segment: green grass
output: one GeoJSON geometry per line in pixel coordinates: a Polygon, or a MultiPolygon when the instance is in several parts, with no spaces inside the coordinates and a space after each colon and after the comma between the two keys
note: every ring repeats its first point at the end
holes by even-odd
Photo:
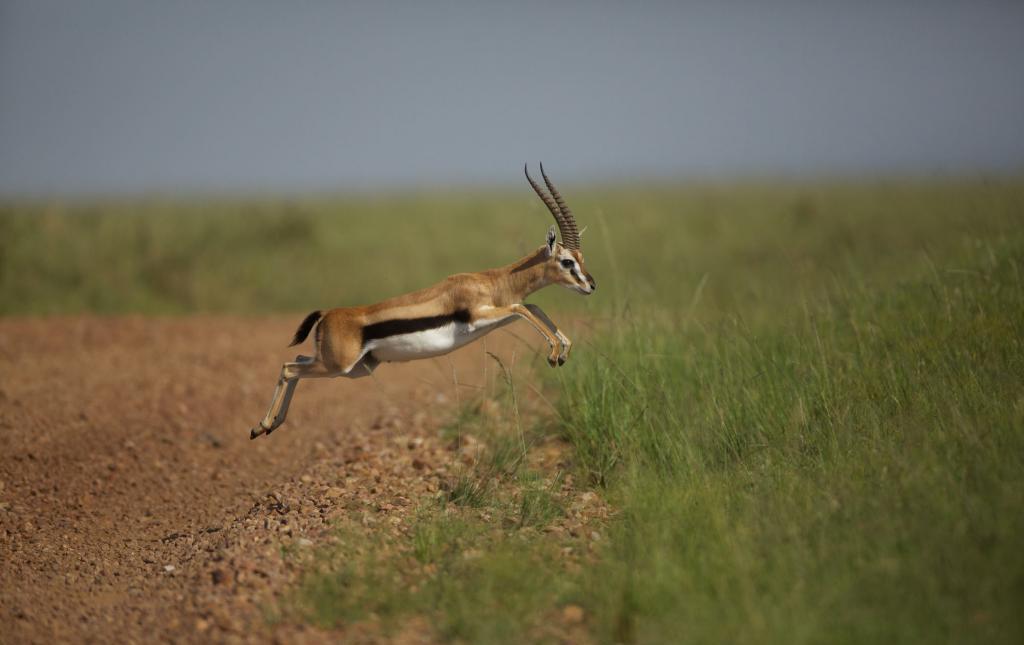
{"type": "Polygon", "coordinates": [[[526,473],[520,476],[520,482],[522,486],[518,506],[518,514],[514,526],[518,529],[526,527],[538,527],[542,528],[557,518],[565,514],[564,505],[557,492],[562,482],[562,477],[560,473],[553,477],[550,481],[546,481],[535,473],[526,473]]]}
{"type": "MultiPolygon", "coordinates": [[[[383,621],[386,633],[392,633],[401,626],[401,619],[413,615],[428,615],[436,638],[477,643],[522,642],[542,638],[546,630],[543,618],[558,600],[572,591],[570,581],[560,578],[559,544],[539,539],[523,539],[518,526],[510,532],[495,530],[493,524],[452,505],[424,506],[407,539],[368,531],[354,525],[339,527],[337,544],[321,550],[317,559],[284,610],[283,615],[325,627],[334,627],[372,618],[383,621]]],[[[497,514],[514,513],[514,504],[491,500],[490,509],[497,514]]]]}
{"type": "Polygon", "coordinates": [[[888,289],[842,285],[826,297],[777,316],[777,324],[749,325],[739,315],[707,327],[633,320],[603,336],[602,353],[577,357],[583,378],[565,378],[561,405],[582,469],[603,485],[622,512],[600,562],[581,577],[597,640],[635,642],[1018,642],[1024,630],[1019,611],[1024,591],[1024,418],[1024,242],[1017,232],[998,241],[968,244],[969,249],[949,263],[922,258],[917,275],[888,289]]]}
{"type": "MultiPolygon", "coordinates": [[[[984,181],[652,186],[599,191],[565,187],[582,226],[587,262],[601,289],[590,299],[551,289],[536,300],[579,341],[566,367],[543,373],[543,388],[559,409],[538,421],[516,379],[507,378],[497,419],[470,401],[446,430],[454,440],[471,434],[488,447],[474,465],[456,473],[445,496],[425,501],[407,536],[389,536],[345,526],[339,550],[326,549],[294,596],[291,616],[329,626],[378,617],[393,630],[411,616],[425,616],[441,641],[508,642],[560,640],[559,608],[571,602],[585,609],[583,629],[595,642],[780,642],[1021,642],[1024,634],[1024,395],[1024,181],[984,181]],[[563,482],[593,490],[615,510],[591,551],[576,537],[549,530],[572,513],[563,482]],[[563,437],[573,447],[571,473],[541,472],[527,466],[526,451],[546,433],[563,437]]],[[[503,264],[541,243],[549,220],[527,190],[510,194],[421,195],[263,203],[239,201],[0,206],[0,313],[288,311],[371,301],[461,271],[503,264]]]]}

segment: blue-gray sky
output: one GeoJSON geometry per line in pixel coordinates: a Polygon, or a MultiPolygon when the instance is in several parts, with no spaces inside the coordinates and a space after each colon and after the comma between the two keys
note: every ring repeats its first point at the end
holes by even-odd
{"type": "Polygon", "coordinates": [[[550,2],[337,2],[0,0],[0,194],[201,190],[337,190],[451,184],[519,182],[522,162],[541,159],[563,181],[655,177],[1013,171],[1024,166],[1024,2],[550,2]]]}

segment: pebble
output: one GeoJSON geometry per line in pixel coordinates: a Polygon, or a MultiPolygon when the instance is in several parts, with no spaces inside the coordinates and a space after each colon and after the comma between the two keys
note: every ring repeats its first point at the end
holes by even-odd
{"type": "Polygon", "coordinates": [[[164,571],[169,573],[175,571],[175,566],[173,565],[168,564],[163,567],[164,571]]]}

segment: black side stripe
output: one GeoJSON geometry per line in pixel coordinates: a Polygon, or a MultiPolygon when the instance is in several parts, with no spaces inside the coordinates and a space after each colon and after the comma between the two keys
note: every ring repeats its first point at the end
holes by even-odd
{"type": "Polygon", "coordinates": [[[469,310],[458,310],[452,314],[408,319],[396,319],[383,321],[364,326],[362,330],[362,342],[364,346],[370,341],[397,335],[419,332],[446,326],[455,322],[468,323],[470,319],[469,310]]]}

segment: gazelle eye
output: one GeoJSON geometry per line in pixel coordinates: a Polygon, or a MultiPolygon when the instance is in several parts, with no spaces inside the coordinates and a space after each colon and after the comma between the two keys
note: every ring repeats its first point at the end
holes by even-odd
{"type": "Polygon", "coordinates": [[[572,268],[574,263],[572,260],[568,259],[565,259],[561,260],[561,265],[565,268],[572,268]]]}

